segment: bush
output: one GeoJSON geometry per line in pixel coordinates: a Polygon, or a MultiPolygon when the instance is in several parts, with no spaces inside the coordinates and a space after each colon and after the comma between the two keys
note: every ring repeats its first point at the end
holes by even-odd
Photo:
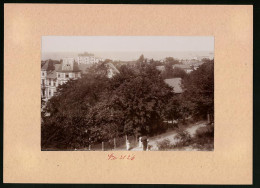
{"type": "Polygon", "coordinates": [[[214,146],[214,125],[212,124],[204,127],[202,127],[198,129],[197,130],[193,140],[193,147],[197,148],[201,150],[213,150],[214,146]]]}
{"type": "Polygon", "coordinates": [[[172,146],[169,139],[164,139],[163,141],[157,142],[157,146],[159,150],[167,150],[172,148],[172,146]]]}
{"type": "Polygon", "coordinates": [[[175,144],[171,144],[170,140],[168,139],[166,139],[160,142],[157,142],[157,146],[159,150],[165,150],[174,149],[187,146],[191,143],[191,136],[187,131],[183,130],[181,131],[179,131],[175,137],[173,138],[178,140],[177,141],[175,144]]]}
{"type": "Polygon", "coordinates": [[[214,136],[214,127],[211,123],[211,125],[206,125],[208,126],[198,128],[196,131],[195,138],[205,138],[205,137],[209,138],[213,138],[214,136]]]}
{"type": "Polygon", "coordinates": [[[174,138],[176,141],[175,145],[171,143],[169,139],[166,139],[160,142],[157,142],[157,146],[159,150],[165,150],[178,149],[182,149],[188,146],[191,146],[196,149],[203,150],[213,150],[214,146],[214,125],[207,125],[206,127],[202,127],[197,130],[195,136],[193,137],[192,138],[188,131],[183,130],[179,130],[174,138]]]}
{"type": "Polygon", "coordinates": [[[177,134],[175,138],[176,139],[179,141],[176,143],[176,147],[185,146],[189,145],[191,141],[191,136],[188,132],[184,130],[180,130],[177,134]]]}

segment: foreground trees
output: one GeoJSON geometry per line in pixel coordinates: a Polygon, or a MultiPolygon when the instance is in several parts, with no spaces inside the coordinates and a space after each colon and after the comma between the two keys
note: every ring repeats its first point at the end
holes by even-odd
{"type": "Polygon", "coordinates": [[[44,114],[50,114],[43,117],[42,130],[42,147],[67,148],[78,148],[86,146],[91,142],[95,142],[106,141],[117,136],[139,134],[151,134],[161,123],[164,117],[163,112],[170,99],[173,94],[172,89],[165,84],[158,70],[156,70],[155,66],[139,63],[137,68],[133,68],[126,66],[122,66],[119,74],[110,79],[106,78],[106,71],[100,71],[106,66],[93,67],[86,76],[80,79],[70,81],[63,85],[59,86],[58,90],[55,96],[48,101],[44,110],[44,114]]]}
{"type": "Polygon", "coordinates": [[[137,62],[137,66],[130,66],[124,65],[120,67],[120,73],[111,78],[107,78],[107,67],[103,64],[96,65],[91,68],[85,76],[77,80],[72,80],[58,87],[56,95],[49,100],[44,106],[42,113],[42,129],[41,134],[42,148],[58,148],[62,149],[75,148],[83,148],[94,142],[108,141],[115,137],[120,137],[124,135],[150,135],[156,133],[160,130],[164,120],[173,120],[182,118],[192,115],[204,118],[209,113],[213,114],[214,100],[214,67],[213,62],[209,62],[202,65],[198,70],[194,71],[183,79],[183,85],[184,93],[180,95],[176,95],[172,92],[172,88],[165,84],[161,74],[155,67],[155,65],[147,63],[142,55],[137,62]]]}
{"type": "Polygon", "coordinates": [[[200,66],[197,70],[190,73],[183,81],[184,88],[185,92],[183,94],[183,99],[185,99],[185,101],[189,102],[189,105],[187,106],[189,110],[192,115],[198,118],[207,118],[208,113],[210,116],[212,121],[214,117],[214,60],[208,60],[208,61],[200,66]]]}

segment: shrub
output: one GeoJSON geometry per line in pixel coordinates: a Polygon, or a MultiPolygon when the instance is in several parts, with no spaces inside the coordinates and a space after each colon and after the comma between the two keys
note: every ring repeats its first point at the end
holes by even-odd
{"type": "Polygon", "coordinates": [[[176,147],[185,146],[189,145],[191,141],[191,136],[188,132],[184,130],[180,130],[177,134],[175,138],[176,139],[179,141],[176,143],[176,147]]]}
{"type": "Polygon", "coordinates": [[[196,131],[195,138],[205,138],[203,137],[213,138],[214,136],[214,126],[212,125],[206,125],[208,126],[198,128],[196,131]]]}
{"type": "Polygon", "coordinates": [[[157,142],[157,146],[159,150],[165,150],[173,148],[172,147],[172,146],[169,139],[164,139],[163,141],[157,142]]]}
{"type": "Polygon", "coordinates": [[[193,141],[193,147],[197,148],[201,150],[213,150],[214,146],[214,125],[212,124],[213,125],[208,125],[204,127],[199,128],[196,132],[193,141]]]}

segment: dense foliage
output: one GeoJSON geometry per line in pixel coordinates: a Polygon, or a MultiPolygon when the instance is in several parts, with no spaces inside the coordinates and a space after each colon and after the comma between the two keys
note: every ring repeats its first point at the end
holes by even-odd
{"type": "Polygon", "coordinates": [[[183,70],[178,70],[177,73],[183,74],[183,82],[184,94],[178,95],[174,94],[169,86],[164,81],[163,75],[156,68],[156,63],[150,63],[141,55],[134,65],[124,65],[118,66],[120,73],[109,79],[107,76],[107,69],[106,62],[91,67],[86,75],[79,79],[69,81],[65,84],[59,86],[55,95],[42,106],[42,132],[41,139],[43,148],[58,148],[62,149],[87,147],[90,143],[97,143],[110,140],[115,137],[120,137],[124,135],[152,135],[160,130],[164,120],[171,120],[184,119],[191,115],[204,117],[208,113],[213,113],[214,78],[213,73],[213,62],[208,62],[204,64],[197,70],[188,75],[182,73],[183,70]]]}
{"type": "Polygon", "coordinates": [[[195,116],[199,118],[206,118],[206,117],[208,113],[211,117],[211,121],[214,117],[214,60],[211,60],[206,63],[202,64],[197,70],[192,72],[183,79],[183,83],[185,92],[183,93],[183,97],[189,104],[187,107],[190,112],[195,116]]]}
{"type": "Polygon", "coordinates": [[[101,65],[92,67],[87,75],[80,79],[76,80],[72,80],[65,84],[59,86],[56,95],[48,101],[44,110],[45,114],[50,114],[43,117],[42,130],[42,146],[44,147],[77,148],[87,146],[90,140],[92,142],[106,141],[116,136],[138,134],[150,134],[158,128],[163,120],[163,112],[170,99],[173,94],[171,88],[165,84],[159,72],[154,66],[147,64],[143,64],[139,61],[138,67],[132,68],[124,65],[120,69],[121,73],[108,80],[106,76],[105,66],[101,65]]]}

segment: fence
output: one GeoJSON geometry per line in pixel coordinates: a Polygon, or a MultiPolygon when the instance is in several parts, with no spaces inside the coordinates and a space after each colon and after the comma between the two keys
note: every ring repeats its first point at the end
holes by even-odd
{"type": "MultiPolygon", "coordinates": [[[[126,136],[122,136],[124,137],[117,137],[106,142],[104,142],[96,144],[91,145],[89,149],[93,151],[103,151],[120,150],[126,150],[126,136]]],[[[130,149],[137,146],[138,142],[136,137],[133,135],[129,136],[127,136],[127,139],[130,143],[130,149]]]]}

